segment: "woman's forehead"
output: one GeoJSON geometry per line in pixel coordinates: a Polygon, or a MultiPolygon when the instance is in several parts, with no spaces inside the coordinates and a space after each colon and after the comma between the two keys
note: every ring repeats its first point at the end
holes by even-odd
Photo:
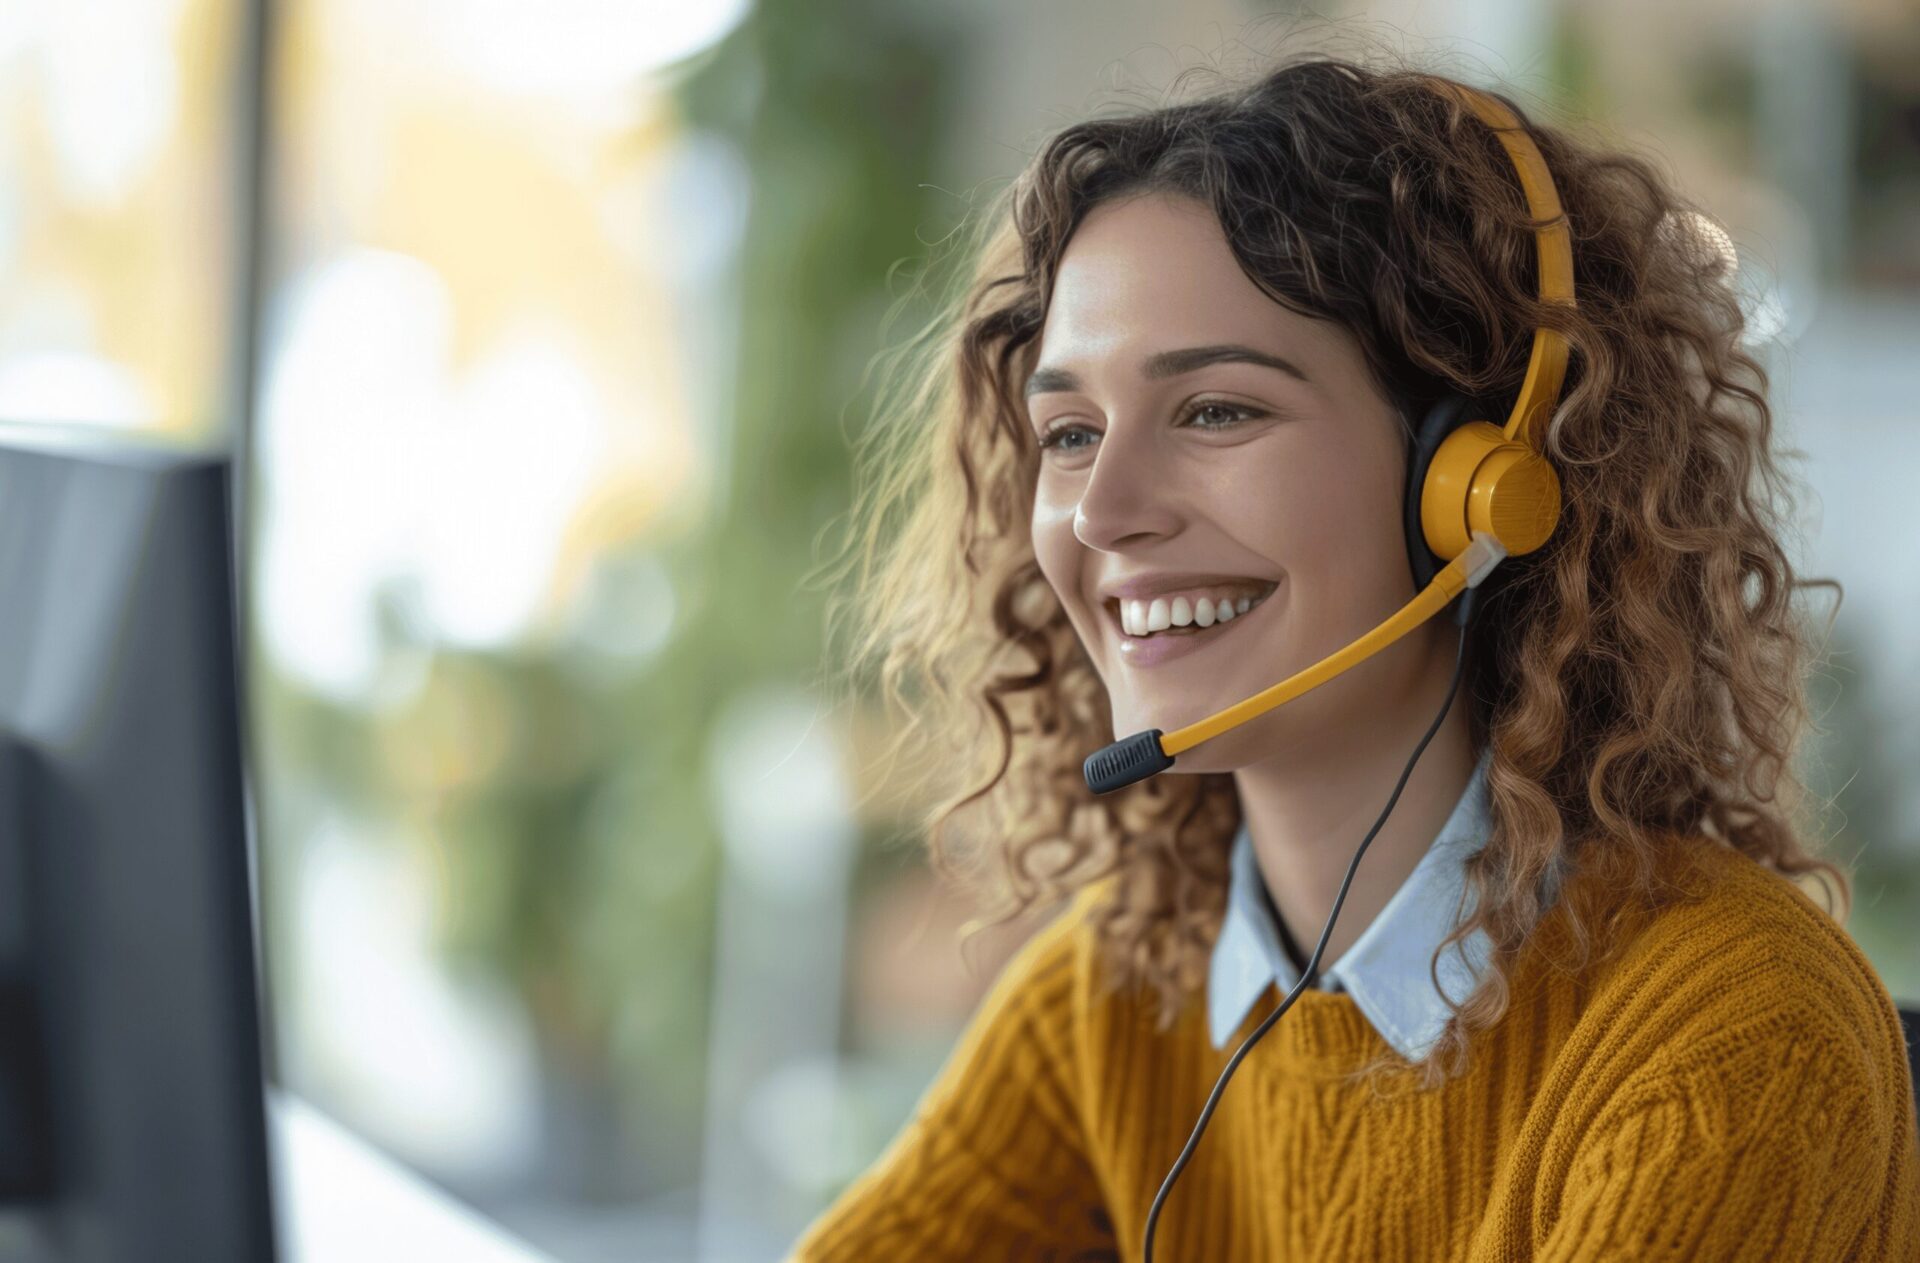
{"type": "Polygon", "coordinates": [[[1341,331],[1330,322],[1301,315],[1268,297],[1242,270],[1211,210],[1195,202],[1166,195],[1145,195],[1094,209],[1069,241],[1058,269],[1036,350],[1037,366],[1141,365],[1150,354],[1170,349],[1240,343],[1295,361],[1337,355],[1343,350],[1341,331]]]}

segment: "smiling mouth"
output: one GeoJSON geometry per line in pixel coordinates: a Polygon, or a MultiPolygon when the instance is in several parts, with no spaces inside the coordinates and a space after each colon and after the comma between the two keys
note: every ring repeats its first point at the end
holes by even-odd
{"type": "Polygon", "coordinates": [[[1132,609],[1127,611],[1119,598],[1109,598],[1102,603],[1122,642],[1141,643],[1169,638],[1198,636],[1229,625],[1261,605],[1278,587],[1277,582],[1267,582],[1259,588],[1228,600],[1204,595],[1194,599],[1183,596],[1177,600],[1166,597],[1126,602],[1132,609]]]}

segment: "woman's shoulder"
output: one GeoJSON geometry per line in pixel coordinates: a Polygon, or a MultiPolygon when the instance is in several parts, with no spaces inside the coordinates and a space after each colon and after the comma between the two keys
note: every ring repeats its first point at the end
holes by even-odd
{"type": "MultiPolygon", "coordinates": [[[[1560,1234],[1578,1234],[1583,1224],[1628,1223],[1673,1242],[1704,1229],[1712,1211],[1780,1244],[1781,1257],[1910,1258],[1920,1157],[1903,1032],[1885,985],[1839,922],[1791,878],[1715,841],[1705,840],[1658,868],[1666,895],[1643,920],[1624,899],[1609,908],[1633,926],[1593,968],[1543,972],[1545,1003],[1529,1006],[1540,1025],[1516,1027],[1523,1039],[1548,1031],[1559,1041],[1530,1122],[1540,1130],[1534,1206],[1558,1207],[1560,1234]],[[1782,1197],[1820,1208],[1819,1216],[1774,1214],[1782,1197]],[[1687,1199],[1689,1190],[1711,1192],[1708,1203],[1687,1199]],[[1681,1218],[1654,1225],[1667,1212],[1681,1218]]],[[[1584,905],[1602,886],[1585,884],[1585,871],[1574,902],[1584,905]]]]}
{"type": "Polygon", "coordinates": [[[1028,1017],[1048,1025],[1081,1027],[1115,1011],[1133,1012],[1133,1002],[1103,944],[1098,926],[1102,909],[1108,908],[1120,874],[1109,873],[1083,884],[1058,901],[1056,908],[1015,950],[1002,967],[993,989],[1004,1003],[1020,1008],[1028,1017]]]}
{"type": "Polygon", "coordinates": [[[1081,887],[1057,903],[1056,910],[1031,931],[1000,968],[986,1000],[987,1006],[1016,1006],[1037,1018],[1066,1018],[1074,1015],[1092,956],[1092,928],[1086,917],[1111,880],[1105,877],[1081,887]]]}
{"type": "Polygon", "coordinates": [[[1672,879],[1677,896],[1646,917],[1593,972],[1586,1011],[1598,1026],[1641,1034],[1618,1042],[1642,1058],[1660,1044],[1665,1052],[1741,1040],[1780,1050],[1822,1048],[1870,1080],[1905,1072],[1905,1042],[1896,1007],[1874,966],[1840,923],[1794,880],[1717,841],[1698,839],[1672,879]]]}
{"type": "Polygon", "coordinates": [[[1866,998],[1856,991],[1884,991],[1874,967],[1841,924],[1795,880],[1724,844],[1699,838],[1662,871],[1662,887],[1677,896],[1663,903],[1624,944],[1617,970],[1628,982],[1647,972],[1696,975],[1703,971],[1724,981],[1746,972],[1801,979],[1805,989],[1830,996],[1836,987],[1846,993],[1835,1001],[1857,1003],[1866,998]]]}

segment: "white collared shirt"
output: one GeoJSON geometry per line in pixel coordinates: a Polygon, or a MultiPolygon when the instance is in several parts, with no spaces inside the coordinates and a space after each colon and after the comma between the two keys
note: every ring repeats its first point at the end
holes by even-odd
{"type": "MultiPolygon", "coordinates": [[[[1332,966],[1321,969],[1318,983],[1323,990],[1347,992],[1384,1039],[1409,1060],[1420,1060],[1438,1037],[1451,1013],[1428,975],[1433,952],[1453,926],[1464,885],[1463,861],[1484,844],[1492,828],[1486,779],[1491,747],[1482,755],[1462,795],[1426,853],[1372,923],[1332,966]]],[[[1223,1048],[1267,986],[1277,984],[1283,997],[1300,978],[1266,906],[1263,881],[1247,826],[1243,823],[1232,845],[1229,903],[1211,959],[1208,996],[1210,1033],[1215,1048],[1223,1048]]],[[[1478,929],[1462,943],[1453,944],[1438,962],[1437,975],[1456,1004],[1469,994],[1490,953],[1491,939],[1478,929]]],[[[1315,927],[1312,941],[1301,944],[1302,955],[1310,955],[1321,928],[1315,927]]]]}

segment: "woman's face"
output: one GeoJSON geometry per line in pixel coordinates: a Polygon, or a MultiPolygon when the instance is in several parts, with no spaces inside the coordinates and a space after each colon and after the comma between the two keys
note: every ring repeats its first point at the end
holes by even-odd
{"type": "MultiPolygon", "coordinates": [[[[1031,528],[1036,555],[1109,690],[1117,737],[1150,728],[1172,731],[1264,689],[1350,643],[1414,595],[1401,518],[1405,455],[1400,421],[1390,401],[1374,387],[1357,343],[1340,325],[1296,315],[1267,297],[1242,273],[1211,210],[1190,200],[1155,194],[1100,206],[1077,228],[1062,261],[1027,390],[1028,417],[1042,449],[1031,528]]],[[[1180,772],[1228,771],[1275,757],[1336,751],[1414,692],[1436,646],[1431,623],[1350,671],[1253,721],[1180,755],[1180,772]]]]}

